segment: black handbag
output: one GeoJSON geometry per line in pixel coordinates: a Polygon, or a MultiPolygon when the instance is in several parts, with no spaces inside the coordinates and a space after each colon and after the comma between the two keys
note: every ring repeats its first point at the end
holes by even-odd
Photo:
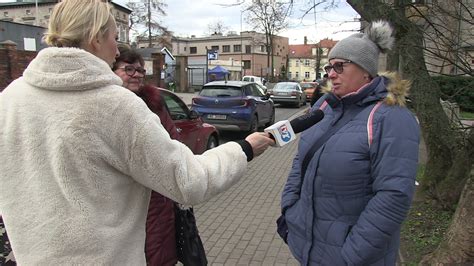
{"type": "Polygon", "coordinates": [[[187,209],[183,209],[176,205],[175,206],[175,214],[176,242],[177,254],[178,260],[186,266],[200,266],[208,264],[203,244],[199,235],[193,210],[192,208],[187,209]]]}

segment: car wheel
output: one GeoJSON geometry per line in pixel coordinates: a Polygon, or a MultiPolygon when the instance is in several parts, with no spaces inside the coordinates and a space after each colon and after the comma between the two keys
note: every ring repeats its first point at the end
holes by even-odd
{"type": "Polygon", "coordinates": [[[272,111],[272,113],[268,123],[264,126],[267,127],[268,127],[275,123],[275,108],[273,108],[272,111]]]}
{"type": "Polygon", "coordinates": [[[299,108],[301,105],[301,98],[299,99],[298,100],[295,105],[295,107],[299,108]]]}
{"type": "Polygon", "coordinates": [[[217,136],[212,135],[210,136],[209,137],[209,138],[207,142],[206,150],[207,150],[217,147],[219,145],[218,140],[216,137],[217,136]]]}
{"type": "Polygon", "coordinates": [[[250,125],[248,133],[250,134],[258,131],[258,119],[257,115],[254,115],[250,123],[250,125]]]}

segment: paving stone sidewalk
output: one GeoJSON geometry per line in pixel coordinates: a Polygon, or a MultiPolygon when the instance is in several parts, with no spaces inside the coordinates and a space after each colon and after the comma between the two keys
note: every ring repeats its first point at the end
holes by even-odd
{"type": "Polygon", "coordinates": [[[195,212],[198,226],[208,257],[209,265],[298,265],[297,261],[292,256],[287,246],[276,233],[276,220],[280,213],[280,196],[297,149],[297,140],[281,148],[269,148],[265,153],[251,161],[249,165],[247,175],[238,183],[222,194],[201,205],[195,206],[195,212]]]}

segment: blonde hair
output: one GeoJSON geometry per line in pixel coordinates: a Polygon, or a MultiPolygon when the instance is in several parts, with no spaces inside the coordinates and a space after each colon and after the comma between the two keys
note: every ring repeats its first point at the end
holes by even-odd
{"type": "Polygon", "coordinates": [[[115,21],[110,10],[110,5],[100,0],[64,0],[56,4],[50,18],[48,29],[44,36],[44,40],[49,46],[62,47],[79,47],[84,43],[92,43],[95,38],[99,36],[103,36],[107,33],[109,21],[115,21]]]}

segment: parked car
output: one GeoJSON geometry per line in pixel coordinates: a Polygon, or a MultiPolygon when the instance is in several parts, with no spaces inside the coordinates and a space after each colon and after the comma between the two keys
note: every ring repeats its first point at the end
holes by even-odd
{"type": "Polygon", "coordinates": [[[318,90],[317,86],[320,85],[316,82],[301,82],[300,85],[301,87],[304,91],[305,92],[307,101],[310,101],[314,92],[318,90]]]}
{"type": "Polygon", "coordinates": [[[198,113],[189,109],[185,103],[174,93],[164,89],[158,88],[163,97],[167,108],[168,108],[170,115],[180,135],[179,140],[189,147],[195,154],[200,154],[207,150],[219,146],[219,137],[218,130],[214,126],[204,122],[198,113]]]}
{"type": "Polygon", "coordinates": [[[278,82],[273,88],[270,92],[271,98],[275,103],[286,104],[292,104],[298,107],[303,106],[301,105],[306,105],[306,95],[299,83],[295,82],[278,82]]]}
{"type": "Polygon", "coordinates": [[[256,76],[249,76],[247,75],[242,77],[242,81],[253,82],[254,82],[260,85],[264,88],[265,92],[267,89],[266,84],[266,80],[264,78],[256,76]]]}
{"type": "Polygon", "coordinates": [[[254,82],[236,81],[215,81],[204,84],[197,97],[192,99],[192,109],[200,113],[204,121],[213,125],[221,129],[237,129],[241,131],[256,132],[260,127],[272,125],[275,120],[275,112],[274,103],[264,91],[260,85],[254,82]]]}

